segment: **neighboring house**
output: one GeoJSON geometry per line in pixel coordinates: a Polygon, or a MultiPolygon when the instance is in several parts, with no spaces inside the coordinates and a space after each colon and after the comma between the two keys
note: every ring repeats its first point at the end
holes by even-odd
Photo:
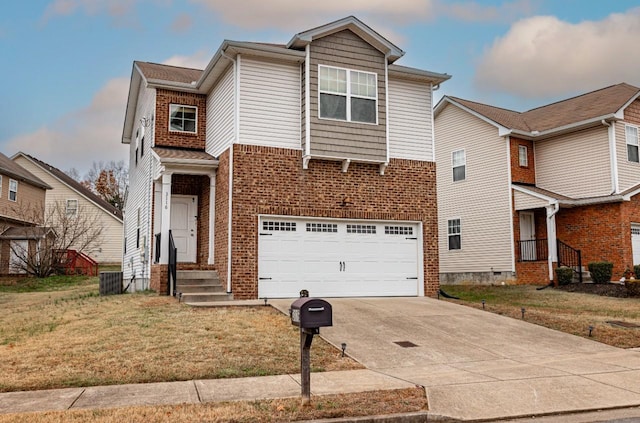
{"type": "Polygon", "coordinates": [[[18,260],[17,254],[22,251],[34,253],[38,250],[40,241],[47,236],[48,231],[34,227],[44,222],[44,206],[46,191],[52,188],[26,169],[15,163],[6,156],[0,152],[0,274],[22,273],[17,264],[18,260]]]}
{"type": "Polygon", "coordinates": [[[435,295],[438,289],[437,217],[432,111],[432,92],[450,76],[393,64],[405,53],[353,16],[297,34],[286,45],[225,41],[203,71],[134,61],[122,140],[130,145],[129,188],[125,209],[124,278],[128,280],[135,276],[136,284],[164,293],[175,288],[173,279],[168,278],[170,233],[177,248],[178,269],[216,270],[226,292],[235,298],[294,297],[304,288],[313,296],[435,295]]]}
{"type": "Polygon", "coordinates": [[[12,160],[35,175],[51,187],[46,196],[46,216],[54,216],[52,208],[63,207],[68,215],[73,215],[79,213],[85,213],[91,216],[90,222],[95,218],[102,227],[102,231],[99,244],[91,250],[83,252],[100,264],[120,264],[122,260],[123,245],[122,241],[123,227],[123,219],[121,211],[85,187],[62,171],[26,153],[20,152],[13,156],[12,160]]]}
{"type": "Polygon", "coordinates": [[[438,204],[441,282],[452,283],[463,281],[493,282],[517,279],[517,283],[546,283],[554,279],[553,268],[560,264],[578,268],[576,249],[580,250],[582,267],[593,261],[610,261],[614,263],[613,278],[619,279],[625,270],[640,262],[640,164],[639,160],[640,88],[622,83],[521,113],[448,96],[444,97],[434,109],[435,131],[438,142],[436,159],[437,163],[438,204]]]}

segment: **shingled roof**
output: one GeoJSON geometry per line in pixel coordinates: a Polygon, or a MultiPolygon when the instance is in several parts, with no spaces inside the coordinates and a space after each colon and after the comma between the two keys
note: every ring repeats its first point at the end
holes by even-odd
{"type": "Polygon", "coordinates": [[[144,77],[148,80],[155,80],[185,83],[189,84],[200,79],[203,71],[197,69],[180,67],[147,62],[135,61],[135,65],[139,68],[144,77]]]}
{"type": "Polygon", "coordinates": [[[51,189],[51,187],[43,181],[21,166],[16,163],[6,156],[0,152],[0,173],[16,178],[18,180],[23,181],[35,186],[45,189],[51,189]]]}
{"type": "Polygon", "coordinates": [[[615,85],[523,112],[518,112],[454,97],[449,97],[450,99],[506,128],[530,132],[537,131],[541,132],[614,114],[640,93],[640,88],[624,83],[615,85]]]}
{"type": "Polygon", "coordinates": [[[64,172],[51,165],[48,164],[26,153],[20,152],[20,154],[27,158],[59,180],[86,198],[95,203],[100,207],[120,220],[123,219],[122,211],[97,195],[74,179],[69,176],[64,172]]]}

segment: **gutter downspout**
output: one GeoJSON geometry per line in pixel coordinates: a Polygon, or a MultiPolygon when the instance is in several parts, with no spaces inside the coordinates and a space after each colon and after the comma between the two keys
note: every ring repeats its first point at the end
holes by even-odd
{"type": "Polygon", "coordinates": [[[546,207],[547,219],[547,229],[548,251],[548,263],[549,277],[550,281],[554,281],[553,262],[557,262],[557,247],[556,236],[557,238],[555,216],[558,212],[560,208],[559,204],[556,200],[546,207]]]}
{"type": "Polygon", "coordinates": [[[612,124],[604,119],[602,119],[601,122],[604,126],[608,127],[609,149],[610,155],[611,177],[612,189],[612,193],[619,193],[619,180],[618,176],[617,155],[615,131],[615,125],[612,124]]]}
{"type": "Polygon", "coordinates": [[[234,127],[234,134],[229,151],[228,198],[228,226],[227,265],[227,293],[232,293],[232,285],[231,281],[232,271],[232,220],[233,192],[234,148],[233,148],[239,137],[239,64],[237,60],[232,58],[223,51],[222,50],[221,55],[231,61],[234,66],[234,127]]]}
{"type": "Polygon", "coordinates": [[[511,149],[510,151],[511,142],[510,135],[505,137],[506,144],[506,148],[508,180],[508,187],[509,207],[508,212],[509,220],[511,252],[511,271],[514,275],[516,271],[515,258],[515,253],[516,243],[514,237],[514,225],[513,221],[514,207],[513,196],[512,179],[511,156],[511,149]]]}

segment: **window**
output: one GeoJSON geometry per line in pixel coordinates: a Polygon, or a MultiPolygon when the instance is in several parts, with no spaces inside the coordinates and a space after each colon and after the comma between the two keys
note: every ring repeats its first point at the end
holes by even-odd
{"type": "Polygon", "coordinates": [[[263,224],[263,230],[268,231],[281,231],[296,232],[296,222],[291,222],[269,221],[264,221],[263,224]]]}
{"type": "Polygon", "coordinates": [[[77,216],[78,210],[78,200],[76,199],[67,199],[66,202],[66,216],[69,217],[73,217],[77,216]]]}
{"type": "Polygon", "coordinates": [[[524,167],[528,167],[528,150],[527,146],[520,145],[518,146],[519,156],[519,166],[524,167]]]}
{"type": "Polygon", "coordinates": [[[638,128],[633,126],[625,125],[626,142],[627,148],[628,161],[639,162],[638,141],[638,128]]]}
{"type": "Polygon", "coordinates": [[[466,176],[465,167],[466,169],[466,159],[465,150],[459,150],[452,152],[452,154],[453,182],[465,180],[466,176]]]}
{"type": "Polygon", "coordinates": [[[9,182],[9,190],[8,199],[13,202],[17,201],[17,195],[18,183],[16,180],[10,179],[9,182]]]}
{"type": "Polygon", "coordinates": [[[140,248],[140,244],[141,222],[141,210],[139,207],[137,210],[137,221],[136,240],[136,248],[140,248]]]}
{"type": "Polygon", "coordinates": [[[376,226],[374,225],[361,225],[357,224],[353,225],[348,223],[346,232],[348,233],[365,234],[376,234],[376,226]]]}
{"type": "Polygon", "coordinates": [[[413,235],[413,227],[407,226],[385,226],[385,234],[390,235],[413,235]]]}
{"type": "Polygon", "coordinates": [[[140,130],[139,128],[136,132],[135,147],[135,163],[137,166],[138,162],[139,142],[140,136],[140,130]]]}
{"type": "Polygon", "coordinates": [[[337,224],[323,223],[306,223],[306,231],[309,232],[338,233],[337,227],[337,224]]]}
{"type": "Polygon", "coordinates": [[[170,131],[186,132],[191,133],[196,133],[197,123],[197,108],[193,106],[187,106],[170,104],[170,121],[169,125],[170,131]]]}
{"type": "Polygon", "coordinates": [[[461,228],[460,219],[452,219],[448,221],[448,250],[461,250],[461,228]]]}
{"type": "Polygon", "coordinates": [[[319,117],[323,118],[377,124],[377,75],[373,73],[350,70],[325,66],[319,66],[319,117]]]}

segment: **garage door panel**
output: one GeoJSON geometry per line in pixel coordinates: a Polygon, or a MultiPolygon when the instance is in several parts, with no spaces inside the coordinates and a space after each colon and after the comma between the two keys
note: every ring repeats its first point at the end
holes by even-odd
{"type": "Polygon", "coordinates": [[[268,230],[272,235],[259,237],[259,297],[298,297],[300,289],[308,289],[312,296],[340,297],[357,296],[410,296],[419,294],[418,279],[421,260],[418,256],[418,240],[410,236],[417,233],[418,224],[401,224],[393,222],[377,222],[338,220],[326,221],[298,218],[276,217],[261,219],[261,234],[268,230]],[[265,226],[264,221],[270,221],[265,226]]]}

